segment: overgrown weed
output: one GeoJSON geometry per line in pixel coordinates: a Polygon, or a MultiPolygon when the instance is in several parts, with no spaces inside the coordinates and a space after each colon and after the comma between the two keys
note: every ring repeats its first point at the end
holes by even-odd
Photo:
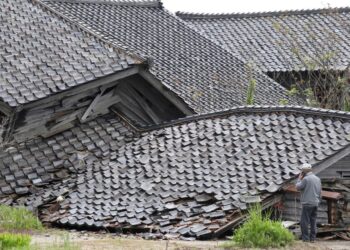
{"type": "Polygon", "coordinates": [[[31,212],[25,208],[23,207],[12,207],[4,205],[0,205],[0,230],[15,231],[22,231],[39,230],[43,230],[43,227],[39,219],[31,212]]]}
{"type": "Polygon", "coordinates": [[[272,247],[277,248],[284,247],[294,242],[294,236],[288,229],[284,228],[280,221],[274,221],[270,219],[271,213],[270,211],[265,214],[262,213],[262,209],[260,205],[254,205],[249,211],[249,216],[246,222],[239,228],[235,232],[232,238],[231,242],[224,243],[221,247],[226,248],[238,247],[253,248],[268,248],[272,247]]]}

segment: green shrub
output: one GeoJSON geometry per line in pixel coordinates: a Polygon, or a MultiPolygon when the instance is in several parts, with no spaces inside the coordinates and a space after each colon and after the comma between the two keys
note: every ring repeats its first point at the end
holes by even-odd
{"type": "Polygon", "coordinates": [[[38,218],[33,215],[30,211],[23,207],[20,207],[16,208],[3,205],[0,205],[0,229],[5,230],[40,230],[44,228],[38,218]]]}
{"type": "Polygon", "coordinates": [[[16,248],[22,248],[29,247],[30,241],[31,241],[31,237],[29,235],[17,234],[5,233],[1,233],[0,236],[0,249],[3,250],[11,249],[16,248]]]}
{"type": "Polygon", "coordinates": [[[244,247],[256,247],[260,248],[275,247],[282,247],[288,245],[294,241],[294,237],[292,233],[285,228],[283,226],[280,221],[272,221],[270,218],[270,212],[263,216],[261,206],[257,205],[249,210],[249,216],[247,220],[240,228],[236,230],[233,237],[233,241],[239,246],[244,247]]]}

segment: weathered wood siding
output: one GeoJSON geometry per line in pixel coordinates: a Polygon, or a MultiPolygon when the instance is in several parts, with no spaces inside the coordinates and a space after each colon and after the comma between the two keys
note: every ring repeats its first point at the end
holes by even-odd
{"type": "Polygon", "coordinates": [[[48,99],[48,102],[32,108],[22,110],[17,116],[12,135],[17,142],[21,142],[39,136],[47,137],[73,127],[79,116],[81,116],[93,100],[99,91],[99,89],[95,89],[89,90],[71,96],[67,96],[61,100],[54,100],[48,99]]]}
{"type": "MultiPolygon", "coordinates": [[[[282,218],[285,220],[298,221],[300,220],[301,212],[301,207],[300,198],[299,200],[300,195],[297,193],[286,193],[283,198],[283,202],[284,210],[283,208],[282,218]]],[[[326,224],[328,223],[328,206],[326,201],[324,200],[323,199],[319,207],[317,215],[317,223],[326,224]]]]}
{"type": "MultiPolygon", "coordinates": [[[[321,172],[317,174],[322,180],[322,187],[326,190],[340,192],[344,198],[337,204],[338,215],[337,217],[338,223],[342,223],[350,225],[350,155],[348,155],[321,172]]],[[[283,200],[284,208],[283,219],[288,220],[294,220],[299,221],[301,213],[301,207],[299,199],[300,194],[296,194],[286,193],[283,200]]],[[[320,223],[328,223],[328,206],[326,201],[323,199],[319,209],[317,221],[320,223]]]]}
{"type": "Polygon", "coordinates": [[[139,75],[134,75],[104,85],[91,88],[87,88],[80,91],[67,92],[65,96],[61,98],[56,98],[53,96],[38,104],[24,109],[17,114],[11,134],[11,138],[18,142],[22,142],[26,140],[40,136],[44,137],[48,137],[74,127],[77,122],[87,122],[99,116],[109,113],[111,108],[129,120],[135,125],[142,126],[157,124],[162,122],[180,118],[186,115],[170,101],[158,90],[148,83],[144,78],[139,75]]]}
{"type": "Polygon", "coordinates": [[[326,178],[344,178],[350,179],[350,155],[349,155],[345,157],[331,166],[319,173],[318,175],[321,179],[326,178]],[[347,175],[348,177],[345,176],[347,175]]]}

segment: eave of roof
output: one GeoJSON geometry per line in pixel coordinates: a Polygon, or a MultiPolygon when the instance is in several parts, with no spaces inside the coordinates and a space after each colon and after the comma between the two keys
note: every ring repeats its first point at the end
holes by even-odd
{"type": "Polygon", "coordinates": [[[139,128],[134,127],[135,130],[141,132],[150,131],[159,129],[197,121],[207,119],[212,119],[224,117],[232,115],[247,114],[267,114],[272,112],[281,113],[293,113],[301,115],[303,114],[317,116],[325,118],[335,118],[339,119],[350,120],[350,112],[343,111],[337,110],[333,110],[318,108],[302,106],[290,105],[266,106],[252,105],[246,106],[240,106],[215,112],[203,114],[198,114],[182,118],[172,121],[165,122],[161,124],[152,125],[139,128]]]}
{"type": "Polygon", "coordinates": [[[85,3],[104,4],[110,5],[125,6],[148,7],[153,8],[162,8],[163,6],[161,0],[117,0],[119,1],[113,0],[37,0],[35,1],[52,2],[71,3],[85,3]]]}
{"type": "Polygon", "coordinates": [[[350,12],[350,7],[339,7],[337,8],[331,8],[309,9],[292,10],[274,11],[258,12],[236,13],[200,13],[188,12],[178,11],[174,13],[182,19],[212,19],[233,18],[251,18],[258,17],[256,18],[263,17],[284,16],[299,15],[322,14],[328,14],[337,13],[350,12]]]}

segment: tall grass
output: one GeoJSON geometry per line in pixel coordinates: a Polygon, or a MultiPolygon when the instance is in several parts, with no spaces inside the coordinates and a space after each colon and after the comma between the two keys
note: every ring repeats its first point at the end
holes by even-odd
{"type": "Polygon", "coordinates": [[[256,247],[260,248],[277,247],[283,247],[290,244],[294,241],[294,237],[292,233],[285,228],[280,221],[272,221],[270,218],[271,212],[264,215],[262,213],[262,209],[260,205],[256,205],[249,210],[249,216],[246,222],[234,233],[233,240],[238,246],[243,247],[256,247]]]}
{"type": "Polygon", "coordinates": [[[247,93],[246,102],[247,105],[254,105],[254,101],[256,86],[256,81],[255,79],[251,79],[249,82],[247,93]]]}
{"type": "Polygon", "coordinates": [[[25,249],[30,246],[29,245],[31,240],[31,237],[28,235],[18,234],[4,233],[0,233],[0,248],[1,250],[14,249],[25,249]]]}
{"type": "Polygon", "coordinates": [[[37,217],[33,215],[30,211],[23,207],[18,207],[16,208],[3,205],[0,205],[0,230],[11,230],[9,231],[15,230],[13,231],[19,230],[17,231],[26,230],[42,230],[43,228],[42,224],[41,223],[37,217]]]}

